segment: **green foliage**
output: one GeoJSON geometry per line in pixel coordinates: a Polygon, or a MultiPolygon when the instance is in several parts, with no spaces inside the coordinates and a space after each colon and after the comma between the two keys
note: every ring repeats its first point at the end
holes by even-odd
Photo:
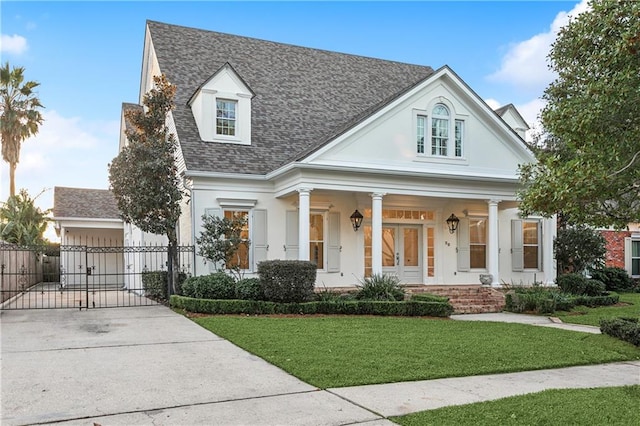
{"type": "Polygon", "coordinates": [[[229,261],[238,251],[241,244],[249,245],[250,241],[242,238],[243,229],[247,223],[247,217],[236,216],[232,219],[207,215],[202,215],[203,229],[200,233],[200,237],[196,238],[196,242],[198,245],[198,255],[203,257],[214,264],[217,270],[223,269],[227,269],[239,278],[241,277],[240,268],[237,262],[234,266],[229,266],[229,261]]]}
{"type": "Polygon", "coordinates": [[[271,260],[258,263],[258,272],[261,284],[266,300],[276,302],[305,302],[313,299],[317,270],[315,263],[307,261],[287,260],[271,260]]]}
{"type": "Polygon", "coordinates": [[[547,135],[538,154],[538,163],[520,166],[520,177],[524,189],[518,196],[522,201],[520,207],[524,214],[539,212],[545,215],[562,212],[574,223],[584,223],[599,227],[624,228],[629,222],[640,222],[640,72],[640,1],[624,1],[592,0],[590,10],[578,15],[561,29],[549,55],[551,67],[557,74],[556,80],[546,89],[543,97],[547,102],[540,117],[547,135]]]}
{"type": "Polygon", "coordinates": [[[527,290],[515,291],[511,291],[505,295],[505,310],[511,312],[519,313],[526,312],[534,312],[538,314],[550,314],[556,311],[556,292],[548,290],[542,290],[535,288],[527,290]]]}
{"type": "Polygon", "coordinates": [[[554,254],[558,264],[558,270],[562,273],[581,272],[588,269],[604,267],[606,252],[606,242],[603,236],[597,231],[583,225],[558,230],[558,234],[554,241],[554,254]]]}
{"type": "Polygon", "coordinates": [[[557,286],[565,292],[576,295],[580,295],[597,296],[602,294],[605,290],[605,284],[598,280],[589,279],[578,273],[571,273],[558,276],[556,280],[557,286]]]}
{"type": "Polygon", "coordinates": [[[24,67],[11,67],[7,61],[4,66],[0,68],[0,137],[2,145],[2,159],[9,163],[10,179],[10,196],[15,196],[15,170],[19,162],[20,152],[22,142],[31,136],[37,134],[39,127],[43,122],[43,118],[39,109],[43,108],[34,90],[40,84],[34,81],[24,82],[24,67]]]}
{"type": "Polygon", "coordinates": [[[411,295],[410,300],[414,301],[431,302],[449,302],[449,298],[444,296],[440,296],[428,293],[417,293],[411,295]]]}
{"type": "MultiPolygon", "coordinates": [[[[536,286],[531,287],[521,287],[510,290],[505,296],[505,310],[511,312],[519,313],[526,312],[533,312],[539,314],[551,314],[557,311],[569,311],[576,306],[587,306],[591,307],[612,305],[618,303],[620,297],[616,294],[600,294],[594,295],[580,294],[580,295],[559,291],[555,288],[536,286]]],[[[584,291],[591,286],[595,286],[598,290],[604,288],[603,284],[595,280],[584,279],[586,283],[582,282],[578,277],[585,278],[577,274],[567,274],[569,277],[564,284],[568,287],[574,286],[584,291]]]]}
{"type": "Polygon", "coordinates": [[[640,320],[637,318],[615,318],[613,319],[604,319],[600,321],[600,328],[602,333],[615,337],[632,344],[636,346],[640,346],[640,320]]]}
{"type": "Polygon", "coordinates": [[[603,267],[592,271],[591,272],[591,277],[604,283],[607,291],[623,291],[632,289],[634,286],[634,282],[625,269],[614,267],[603,267]]]}
{"type": "Polygon", "coordinates": [[[380,274],[374,274],[370,277],[365,277],[358,286],[358,291],[356,294],[356,299],[363,300],[385,300],[390,301],[395,300],[397,301],[404,300],[405,292],[400,285],[400,280],[397,276],[380,274]]]}
{"type": "Polygon", "coordinates": [[[187,297],[202,299],[234,299],[236,295],[235,279],[223,272],[217,272],[212,274],[189,278],[182,284],[182,294],[187,297]]]}
{"type": "Polygon", "coordinates": [[[448,302],[396,301],[351,300],[305,302],[301,303],[281,303],[251,300],[212,300],[196,299],[188,297],[172,296],[170,306],[191,312],[213,314],[246,314],[255,315],[278,314],[289,314],[312,315],[316,314],[335,315],[366,315],[389,316],[416,316],[447,317],[453,313],[453,308],[448,302]]]}
{"type": "Polygon", "coordinates": [[[260,282],[259,278],[243,278],[236,282],[235,290],[236,298],[243,300],[263,300],[264,296],[260,282]]]}
{"type": "MultiPolygon", "coordinates": [[[[168,271],[150,271],[148,272],[143,272],[141,276],[144,292],[145,290],[145,295],[153,299],[163,301],[168,300],[168,296],[167,292],[168,288],[168,271]]],[[[183,284],[187,278],[187,274],[180,272],[178,276],[177,289],[177,293],[181,294],[183,284]]]]}
{"type": "MultiPolygon", "coordinates": [[[[563,322],[596,326],[599,326],[600,320],[605,318],[632,317],[640,318],[640,293],[627,293],[617,294],[611,293],[608,297],[613,297],[615,301],[613,305],[593,307],[593,308],[583,306],[577,307],[569,312],[557,314],[563,322]]],[[[569,309],[562,309],[568,312],[569,309]]]]}
{"type": "Polygon", "coordinates": [[[32,200],[26,190],[22,188],[18,195],[10,196],[7,201],[0,206],[0,240],[19,245],[41,245],[45,244],[44,233],[50,220],[48,216],[50,209],[43,211],[34,204],[35,201],[41,193],[32,200]]]}

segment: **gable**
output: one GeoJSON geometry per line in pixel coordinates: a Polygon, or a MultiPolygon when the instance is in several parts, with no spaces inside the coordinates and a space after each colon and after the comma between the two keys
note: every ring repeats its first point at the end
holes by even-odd
{"type": "Polygon", "coordinates": [[[302,160],[302,163],[412,172],[439,173],[464,176],[498,176],[515,178],[519,164],[535,161],[534,157],[517,135],[473,92],[451,71],[445,67],[401,98],[397,100],[362,122],[324,147],[302,160]],[[435,105],[443,105],[449,113],[448,146],[445,155],[432,155],[432,122],[435,105]],[[455,134],[458,124],[462,131],[462,155],[455,155],[455,134]],[[418,119],[423,121],[425,129],[423,153],[418,148],[419,126],[418,119]]]}

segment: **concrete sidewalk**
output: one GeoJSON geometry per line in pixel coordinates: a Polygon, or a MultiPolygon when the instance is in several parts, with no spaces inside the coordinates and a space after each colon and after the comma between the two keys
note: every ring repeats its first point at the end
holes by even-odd
{"type": "Polygon", "coordinates": [[[555,317],[551,317],[535,315],[510,313],[511,312],[501,312],[499,313],[468,314],[452,315],[450,319],[465,321],[483,321],[496,322],[517,323],[562,329],[573,331],[578,331],[588,333],[597,334],[601,334],[599,327],[578,324],[564,323],[559,319],[555,317]]]}
{"type": "MultiPolygon", "coordinates": [[[[6,425],[42,424],[54,422],[82,425],[199,425],[332,425],[365,424],[371,426],[393,425],[386,417],[452,405],[470,403],[554,388],[614,386],[640,384],[640,362],[631,362],[540,371],[319,390],[229,343],[163,306],[85,310],[46,310],[0,311],[2,339],[2,416],[0,423],[6,425]]],[[[534,320],[523,316],[518,322],[534,320]]],[[[471,315],[456,319],[472,320],[471,315]]]]}

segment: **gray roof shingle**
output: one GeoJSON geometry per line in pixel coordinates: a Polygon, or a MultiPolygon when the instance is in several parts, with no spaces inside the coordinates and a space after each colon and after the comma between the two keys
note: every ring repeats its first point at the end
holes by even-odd
{"type": "Polygon", "coordinates": [[[120,219],[119,212],[115,198],[111,190],[61,187],[54,187],[54,202],[53,215],[57,218],[79,218],[102,219],[120,219]]]}
{"type": "Polygon", "coordinates": [[[235,173],[264,174],[314,151],[431,75],[434,69],[429,67],[308,48],[150,21],[146,21],[162,73],[177,86],[174,115],[178,137],[188,170],[235,173]],[[198,88],[226,63],[228,62],[256,95],[252,100],[252,142],[250,146],[207,142],[201,141],[188,101],[198,88]]]}

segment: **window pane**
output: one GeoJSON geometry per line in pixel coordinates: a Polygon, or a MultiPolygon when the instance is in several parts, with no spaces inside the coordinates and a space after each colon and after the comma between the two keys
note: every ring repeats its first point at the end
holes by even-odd
{"type": "Polygon", "coordinates": [[[310,242],[310,261],[315,263],[318,269],[324,269],[324,246],[323,242],[310,242]]]}
{"type": "Polygon", "coordinates": [[[392,228],[382,228],[382,266],[387,267],[391,267],[395,266],[395,230],[392,228]]]}
{"type": "Polygon", "coordinates": [[[469,219],[470,235],[470,243],[475,244],[486,244],[486,220],[482,219],[481,220],[475,219],[469,219]]]}
{"type": "Polygon", "coordinates": [[[455,123],[455,156],[458,157],[462,157],[463,130],[464,126],[464,122],[461,120],[456,120],[455,123]]]}
{"type": "Polygon", "coordinates": [[[523,244],[538,244],[538,222],[523,222],[523,244]]]}
{"type": "Polygon", "coordinates": [[[216,134],[223,135],[235,136],[236,132],[236,108],[237,104],[236,101],[220,99],[216,99],[216,134]]]}
{"type": "Polygon", "coordinates": [[[365,267],[364,276],[369,277],[371,276],[372,264],[372,259],[371,255],[372,251],[372,239],[371,232],[372,234],[371,226],[365,225],[363,226],[364,236],[364,263],[365,267]]]}
{"type": "Polygon", "coordinates": [[[523,246],[524,256],[524,269],[538,269],[538,246],[523,246]]]}
{"type": "Polygon", "coordinates": [[[470,245],[470,268],[478,268],[482,269],[486,268],[486,246],[482,245],[470,245]]]}
{"type": "Polygon", "coordinates": [[[310,214],[310,227],[309,231],[310,249],[310,260],[316,264],[318,269],[324,269],[324,214],[310,214]]]}
{"type": "Polygon", "coordinates": [[[227,268],[233,268],[238,267],[241,269],[249,269],[249,246],[247,242],[249,239],[249,234],[248,211],[244,211],[224,210],[224,219],[232,220],[235,218],[243,218],[245,222],[240,234],[240,238],[245,242],[239,244],[237,251],[227,259],[226,264],[227,268]]]}
{"type": "Polygon", "coordinates": [[[418,116],[417,119],[417,153],[424,153],[424,147],[425,127],[425,117],[423,116],[418,116]]]}
{"type": "Polygon", "coordinates": [[[434,107],[433,112],[434,115],[449,116],[449,112],[447,108],[443,105],[442,104],[438,104],[434,107]]]}
{"type": "Polygon", "coordinates": [[[640,257],[640,241],[632,241],[632,257],[637,258],[635,257],[640,257]]]}
{"type": "Polygon", "coordinates": [[[632,275],[635,276],[640,275],[640,258],[636,258],[632,260],[632,275]]]}

